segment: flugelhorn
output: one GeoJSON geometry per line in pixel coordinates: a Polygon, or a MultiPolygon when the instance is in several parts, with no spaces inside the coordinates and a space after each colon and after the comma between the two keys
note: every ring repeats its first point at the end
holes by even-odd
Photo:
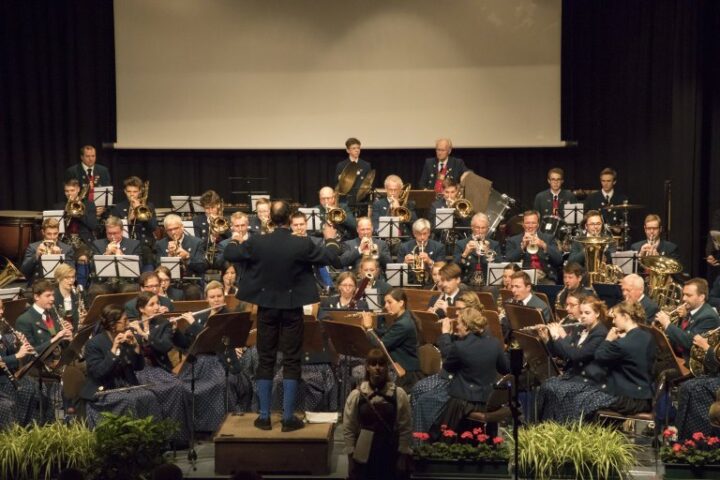
{"type": "Polygon", "coordinates": [[[537,239],[538,239],[536,232],[535,234],[530,234],[530,237],[529,242],[526,247],[526,252],[529,254],[533,255],[538,253],[539,251],[539,247],[537,243],[537,239]]]}

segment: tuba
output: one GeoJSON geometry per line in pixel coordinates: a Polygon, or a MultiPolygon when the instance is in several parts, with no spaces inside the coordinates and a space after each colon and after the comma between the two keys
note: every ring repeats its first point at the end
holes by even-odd
{"type": "Polygon", "coordinates": [[[609,245],[615,241],[612,237],[604,236],[587,235],[574,239],[583,246],[586,268],[591,283],[612,284],[618,283],[623,276],[621,269],[615,265],[605,263],[605,253],[609,245]]]}
{"type": "Polygon", "coordinates": [[[140,199],[140,205],[134,208],[134,218],[136,221],[145,222],[150,221],[152,217],[152,212],[148,206],[147,208],[147,201],[149,193],[149,188],[150,182],[145,180],[143,187],[141,191],[140,199]]]}
{"type": "MultiPolygon", "coordinates": [[[[697,377],[704,374],[704,360],[707,352],[698,346],[693,345],[690,352],[690,356],[688,366],[692,374],[697,377]]],[[[707,340],[710,346],[709,350],[718,358],[720,358],[720,333],[720,327],[719,327],[701,334],[707,340]]]]}
{"type": "Polygon", "coordinates": [[[4,268],[0,272],[0,288],[3,288],[8,285],[15,281],[19,280],[23,280],[26,278],[15,265],[6,257],[0,257],[5,259],[6,263],[4,268]]]}
{"type": "Polygon", "coordinates": [[[411,187],[410,183],[404,185],[398,199],[399,206],[391,210],[391,216],[399,217],[401,223],[408,223],[411,219],[411,212],[407,206],[407,202],[409,198],[409,194],[411,187]]]}
{"type": "Polygon", "coordinates": [[[68,199],[65,208],[65,216],[68,220],[73,219],[81,218],[85,213],[85,206],[83,201],[89,190],[89,185],[85,184],[82,188],[77,198],[73,200],[68,199]]]}
{"type": "Polygon", "coordinates": [[[644,256],[640,258],[640,263],[648,272],[647,282],[649,291],[649,296],[657,303],[661,310],[666,311],[675,309],[682,301],[682,287],[673,281],[671,276],[681,272],[683,268],[681,264],[677,261],[668,257],[660,256],[644,256]]]}

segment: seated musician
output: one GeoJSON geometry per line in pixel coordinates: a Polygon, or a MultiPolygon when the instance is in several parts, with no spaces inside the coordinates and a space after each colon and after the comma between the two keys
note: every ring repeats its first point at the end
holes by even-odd
{"type": "Polygon", "coordinates": [[[360,159],[361,143],[357,138],[348,138],[345,143],[348,158],[338,163],[335,170],[335,178],[339,179],[342,173],[349,165],[353,165],[352,170],[356,170],[355,180],[351,188],[347,194],[339,197],[339,201],[353,206],[358,202],[357,198],[357,194],[361,185],[371,170],[371,164],[364,160],[360,159]]]}
{"type": "Polygon", "coordinates": [[[340,257],[343,267],[351,269],[357,269],[359,262],[366,258],[374,258],[376,255],[380,265],[384,269],[391,260],[390,252],[386,242],[372,237],[373,227],[371,219],[367,217],[360,217],[357,221],[357,230],[358,238],[356,238],[343,242],[343,252],[340,257]]]}
{"type": "Polygon", "coordinates": [[[487,237],[489,229],[489,219],[485,213],[480,212],[473,215],[471,222],[472,235],[457,242],[455,246],[454,257],[454,261],[460,265],[462,269],[462,278],[464,283],[473,286],[484,286],[487,282],[486,276],[487,268],[487,264],[490,262],[502,261],[498,254],[500,246],[498,242],[487,237]]]}
{"type": "Polygon", "coordinates": [[[431,276],[432,282],[429,282],[425,285],[421,288],[425,290],[437,291],[441,291],[441,282],[440,271],[442,267],[446,265],[446,261],[438,261],[433,264],[431,271],[431,276]]]}
{"type": "MultiPolygon", "coordinates": [[[[419,380],[423,377],[420,367],[417,348],[419,344],[419,328],[413,315],[407,308],[407,296],[401,288],[393,288],[385,297],[385,311],[396,318],[394,322],[388,329],[378,318],[377,336],[389,353],[395,363],[404,369],[405,374],[396,380],[398,385],[409,390],[419,380]]],[[[363,314],[362,326],[366,329],[372,331],[373,327],[372,315],[368,314],[363,314]]],[[[379,343],[374,335],[369,335],[370,342],[376,344],[379,343]]]]}
{"type": "MultiPolygon", "coordinates": [[[[243,212],[234,212],[230,218],[230,238],[223,239],[218,245],[218,251],[216,257],[216,263],[221,266],[225,264],[224,251],[227,246],[231,241],[244,242],[248,237],[250,233],[249,224],[249,216],[243,212]]],[[[237,280],[241,279],[244,269],[244,265],[238,262],[235,266],[235,272],[237,275],[237,280]]]]}
{"type": "Polygon", "coordinates": [[[33,348],[40,354],[54,341],[61,338],[71,340],[73,335],[72,324],[64,323],[58,317],[54,308],[55,296],[55,288],[52,282],[45,280],[39,280],[33,283],[32,289],[34,304],[16,319],[16,329],[23,334],[33,348]]]}
{"type": "MultiPolygon", "coordinates": [[[[401,206],[400,197],[403,190],[403,181],[398,175],[389,175],[385,180],[384,185],[386,192],[386,196],[375,200],[372,206],[372,220],[373,230],[379,233],[380,217],[395,216],[396,210],[401,206]]],[[[405,236],[413,223],[417,220],[417,215],[415,211],[415,202],[408,199],[405,208],[407,208],[410,214],[408,219],[400,224],[400,235],[405,236]]]]}
{"type": "Polygon", "coordinates": [[[124,180],[124,192],[126,199],[120,201],[111,208],[110,215],[126,220],[128,225],[128,233],[130,238],[139,241],[141,245],[141,262],[144,269],[149,270],[155,262],[153,256],[155,241],[154,232],[158,226],[155,209],[151,201],[144,204],[142,196],[145,186],[140,178],[136,176],[131,176],[124,180]],[[139,207],[147,207],[146,211],[139,207]]]}
{"type": "Polygon", "coordinates": [[[720,360],[718,356],[717,343],[710,345],[707,338],[702,335],[695,335],[693,342],[694,346],[704,352],[703,363],[703,374],[680,383],[678,409],[675,421],[678,431],[679,441],[690,440],[695,432],[702,432],[706,437],[715,436],[720,436],[720,427],[717,423],[713,424],[709,414],[711,405],[717,400],[717,392],[720,387],[720,360]]]}
{"type": "MultiPolygon", "coordinates": [[[[585,232],[587,236],[601,236],[605,235],[603,223],[603,218],[599,211],[592,210],[585,213],[583,220],[585,227],[585,232]]],[[[586,265],[585,250],[581,242],[573,241],[568,259],[568,262],[576,263],[583,267],[593,267],[586,265]]],[[[611,253],[616,250],[616,246],[612,244],[605,249],[604,261],[608,264],[612,263],[611,253]]]]}
{"type": "Polygon", "coordinates": [[[523,233],[511,237],[507,240],[505,260],[512,262],[522,261],[522,268],[527,269],[531,268],[538,271],[538,283],[549,284],[555,283],[556,277],[555,269],[562,264],[562,254],[558,249],[552,236],[538,231],[539,221],[539,215],[537,211],[526,211],[523,215],[523,233]]]}
{"type": "Polygon", "coordinates": [[[112,393],[112,390],[140,385],[135,372],[144,369],[144,362],[140,347],[128,323],[127,316],[117,305],[107,305],[102,311],[100,319],[101,333],[93,336],[85,345],[84,355],[87,368],[87,380],[81,391],[81,396],[86,402],[88,425],[92,428],[99,422],[101,412],[109,411],[117,415],[131,413],[140,418],[151,415],[156,418],[163,418],[162,409],[154,393],[145,388],[129,389],[112,393]]]}
{"type": "MultiPolygon", "coordinates": [[[[213,190],[208,190],[201,195],[200,200],[200,204],[205,211],[201,213],[194,215],[193,222],[194,231],[196,237],[206,242],[210,233],[210,223],[215,219],[219,217],[221,208],[222,200],[218,194],[213,190]]],[[[230,238],[231,234],[229,229],[225,233],[213,236],[217,243],[223,240],[230,238]]]]}
{"type": "Polygon", "coordinates": [[[409,273],[409,279],[411,283],[418,283],[423,284],[427,283],[432,266],[436,262],[444,259],[445,248],[442,244],[430,238],[431,228],[428,219],[420,218],[413,223],[412,229],[413,239],[403,243],[398,250],[398,260],[409,265],[411,269],[409,273]],[[422,269],[414,271],[414,266],[421,266],[422,269]],[[420,272],[423,278],[417,278],[420,272]]]}
{"type": "Polygon", "coordinates": [[[568,293],[565,299],[564,308],[567,313],[565,317],[557,321],[562,325],[570,324],[579,322],[580,318],[580,306],[582,301],[589,296],[596,296],[593,294],[588,294],[581,290],[577,290],[574,292],[568,293]]]}
{"type": "MultiPolygon", "coordinates": [[[[303,212],[297,211],[290,215],[290,226],[293,236],[308,237],[307,230],[307,218],[303,212]]],[[[333,281],[328,266],[316,266],[313,266],[313,275],[318,285],[323,290],[329,293],[333,286],[333,281]]],[[[330,224],[324,223],[322,227],[323,236],[309,236],[310,240],[316,245],[321,247],[325,245],[325,239],[323,238],[327,233],[327,238],[336,238],[337,230],[330,224]]],[[[242,263],[237,263],[243,268],[246,266],[242,263]]]]}
{"type": "Polygon", "coordinates": [[[710,224],[710,231],[708,234],[705,251],[706,256],[705,259],[709,267],[709,280],[715,277],[710,290],[707,301],[717,309],[720,309],[720,276],[716,267],[720,267],[720,241],[710,233],[711,231],[720,232],[720,208],[713,212],[710,224]]]}
{"type": "MultiPolygon", "coordinates": [[[[327,216],[328,212],[334,209],[341,209],[345,217],[343,221],[338,224],[332,224],[337,231],[339,239],[343,241],[354,237],[357,224],[355,217],[347,206],[347,205],[339,203],[335,190],[332,187],[326,186],[320,189],[318,193],[319,200],[319,204],[312,207],[320,210],[320,217],[323,222],[328,222],[327,216]]],[[[317,232],[313,235],[322,238],[322,232],[317,232]]]]}
{"type": "Polygon", "coordinates": [[[140,255],[140,241],[123,236],[123,222],[119,217],[109,216],[105,222],[105,230],[106,238],[93,241],[93,250],[95,254],[106,255],[140,255]]]}
{"type": "Polygon", "coordinates": [[[160,264],[154,271],[159,280],[159,288],[157,292],[159,297],[164,297],[172,302],[185,300],[184,290],[174,287],[172,284],[172,277],[170,269],[160,264]]]}
{"type": "MultiPolygon", "coordinates": [[[[182,277],[198,276],[201,277],[208,267],[204,254],[204,246],[201,240],[190,235],[185,234],[181,218],[174,214],[170,214],[165,217],[163,222],[165,229],[166,237],[158,241],[156,245],[155,250],[157,257],[178,257],[180,260],[180,271],[182,277]]],[[[186,297],[191,297],[185,286],[186,293],[186,297]]]]}
{"type": "Polygon", "coordinates": [[[42,232],[43,238],[41,241],[30,243],[25,251],[24,257],[20,269],[30,285],[34,279],[43,278],[41,258],[43,254],[62,254],[65,256],[64,263],[74,267],[74,251],[72,247],[58,240],[59,234],[59,220],[52,218],[45,218],[42,224],[42,232]]]}
{"type": "Polygon", "coordinates": [[[349,394],[343,412],[343,428],[348,464],[349,479],[397,479],[406,477],[409,457],[412,452],[410,446],[412,430],[409,400],[406,391],[391,381],[389,361],[381,349],[371,349],[366,356],[364,381],[349,394]],[[354,453],[356,448],[360,449],[358,443],[362,430],[371,430],[373,434],[370,439],[371,443],[367,448],[369,452],[368,458],[357,462],[354,453]]]}
{"type": "Polygon", "coordinates": [[[589,194],[585,200],[584,205],[585,213],[591,210],[602,211],[603,222],[612,226],[618,225],[622,221],[623,217],[621,212],[617,210],[600,210],[604,207],[615,205],[621,205],[628,201],[628,197],[621,193],[615,191],[614,187],[616,183],[617,173],[613,168],[605,168],[600,173],[600,178],[601,189],[589,194]]]}
{"type": "Polygon", "coordinates": [[[645,282],[638,274],[631,274],[624,277],[621,281],[621,289],[624,299],[629,302],[638,303],[642,306],[646,316],[646,321],[649,325],[654,321],[655,317],[659,310],[658,304],[651,298],[644,293],[645,289],[645,282]]]}
{"type": "Polygon", "coordinates": [[[502,284],[503,284],[502,288],[506,290],[512,290],[510,289],[513,274],[523,271],[516,263],[507,263],[503,269],[502,276],[502,284]]]}
{"type": "Polygon", "coordinates": [[[468,288],[461,283],[461,269],[456,263],[447,263],[439,270],[440,278],[440,287],[441,293],[430,298],[429,302],[428,311],[437,314],[440,319],[447,317],[447,308],[455,306],[455,300],[468,288]]]}
{"type": "MultiPolygon", "coordinates": [[[[442,181],[443,186],[442,197],[435,200],[431,205],[428,215],[432,228],[436,235],[435,240],[441,240],[439,231],[436,231],[436,212],[438,208],[455,208],[454,204],[461,196],[460,184],[451,178],[447,178],[442,181]]],[[[457,238],[464,238],[470,226],[470,217],[461,218],[456,212],[453,223],[453,227],[460,229],[456,232],[457,238]]]]}
{"type": "Polygon", "coordinates": [[[338,294],[323,299],[321,303],[318,315],[318,319],[323,320],[329,318],[326,309],[355,310],[368,310],[368,305],[365,299],[361,298],[355,299],[358,287],[358,282],[354,272],[341,272],[336,279],[336,288],[338,294]]]}
{"type": "MultiPolygon", "coordinates": [[[[155,294],[159,294],[160,290],[160,280],[157,274],[153,271],[149,272],[143,272],[140,276],[138,280],[141,292],[149,292],[155,294]]],[[[133,319],[141,317],[137,307],[137,299],[133,299],[124,304],[124,310],[128,317],[133,319]]],[[[171,299],[166,296],[159,296],[160,309],[158,313],[174,312],[175,308],[171,299]]]]}
{"type": "Polygon", "coordinates": [[[567,298],[569,294],[578,292],[587,295],[593,295],[596,293],[590,288],[583,287],[583,275],[584,273],[582,268],[577,262],[567,262],[563,268],[563,281],[564,287],[557,295],[555,304],[561,308],[565,308],[567,298]]]}
{"type": "MultiPolygon", "coordinates": [[[[195,420],[196,430],[214,432],[220,425],[224,417],[225,409],[225,368],[232,374],[228,378],[230,384],[228,390],[230,397],[228,401],[231,411],[239,403],[246,408],[252,396],[252,386],[249,382],[247,376],[243,374],[241,358],[243,354],[243,348],[221,347],[213,354],[205,354],[197,355],[194,364],[194,369],[185,364],[178,376],[186,383],[190,383],[194,374],[196,401],[201,407],[195,411],[199,414],[195,420]]],[[[174,344],[184,350],[190,349],[199,333],[205,329],[210,318],[215,315],[230,313],[226,306],[222,284],[216,281],[210,281],[205,288],[205,295],[209,309],[197,314],[186,312],[181,316],[189,324],[183,332],[179,327],[175,332],[173,339],[174,344]]]]}
{"type": "MultiPolygon", "coordinates": [[[[94,187],[111,186],[112,184],[111,177],[108,169],[104,166],[96,163],[97,156],[95,147],[88,145],[84,145],[80,150],[80,163],[73,165],[66,170],[65,175],[65,181],[72,179],[76,179],[79,183],[80,189],[88,184],[88,199],[94,201],[94,187]]],[[[104,207],[96,207],[96,215],[99,217],[105,213],[104,207]]]]}
{"type": "Polygon", "coordinates": [[[222,280],[224,295],[236,296],[238,292],[238,277],[236,269],[234,264],[226,261],[223,265],[222,272],[222,280]]]}
{"type": "Polygon", "coordinates": [[[448,138],[441,138],[436,141],[435,148],[436,157],[426,159],[424,164],[423,169],[419,183],[419,188],[433,190],[438,194],[442,193],[443,189],[442,181],[446,178],[450,178],[459,183],[463,175],[468,169],[462,159],[450,156],[452,149],[452,141],[448,138]]]}
{"type": "Polygon", "coordinates": [[[261,198],[257,200],[256,205],[255,214],[249,217],[249,227],[250,233],[266,234],[271,232],[272,228],[270,221],[270,200],[265,198],[261,198]]]}
{"type": "Polygon", "coordinates": [[[676,354],[688,360],[695,336],[699,335],[720,327],[720,317],[713,307],[706,302],[708,291],[707,281],[702,278],[692,278],[684,283],[682,300],[685,305],[677,310],[678,323],[673,323],[669,314],[664,311],[660,311],[655,315],[655,319],[664,330],[676,354]]]}
{"type": "Polygon", "coordinates": [[[498,375],[510,373],[509,362],[503,350],[503,345],[492,335],[486,332],[487,320],[481,313],[473,309],[462,309],[455,322],[445,317],[442,322],[442,333],[437,340],[443,359],[443,369],[452,375],[449,385],[449,399],[431,429],[431,437],[440,438],[440,425],[447,425],[448,429],[456,430],[470,413],[476,411],[484,411],[487,399],[492,391],[498,375]]]}
{"type": "MultiPolygon", "coordinates": [[[[22,340],[22,334],[16,331],[6,331],[0,338],[0,360],[5,364],[5,368],[0,369],[0,432],[16,424],[25,426],[30,424],[36,412],[37,399],[39,394],[37,383],[26,376],[19,380],[13,381],[8,375],[8,371],[14,377],[16,372],[29,357],[36,353],[33,347],[27,342],[22,340]]],[[[4,315],[4,307],[0,301],[0,320],[4,315]]]]}
{"type": "Polygon", "coordinates": [[[576,197],[570,190],[562,189],[564,181],[564,171],[560,168],[556,167],[550,169],[547,174],[547,181],[549,185],[549,189],[541,191],[535,196],[533,209],[539,212],[541,217],[552,216],[563,218],[564,212],[564,205],[571,203],[577,203],[576,197]]]}
{"type": "Polygon", "coordinates": [[[660,216],[655,214],[650,214],[645,217],[644,224],[644,231],[646,236],[645,240],[639,241],[632,244],[631,249],[636,252],[640,256],[660,256],[669,257],[679,261],[680,255],[677,245],[667,240],[661,238],[662,230],[662,224],[660,216]]]}
{"type": "Polygon", "coordinates": [[[606,305],[595,296],[585,296],[577,291],[568,295],[568,301],[579,302],[579,321],[583,326],[567,331],[561,323],[551,323],[538,330],[539,337],[545,343],[550,354],[563,362],[564,366],[562,376],[552,377],[545,381],[537,391],[539,420],[551,420],[563,422],[575,419],[578,413],[566,408],[569,404],[566,397],[574,395],[578,389],[584,389],[582,385],[591,382],[601,384],[605,379],[605,370],[594,361],[595,351],[607,336],[608,330],[604,323],[606,312],[606,305]]]}
{"type": "Polygon", "coordinates": [[[98,226],[95,203],[87,198],[87,191],[82,199],[80,198],[81,188],[78,179],[69,179],[64,182],[64,194],[67,201],[56,203],[53,207],[54,210],[64,210],[65,233],[64,238],[66,242],[72,245],[76,250],[84,247],[88,248],[95,241],[95,231],[98,226]],[[78,211],[73,212],[68,207],[75,203],[82,206],[82,214],[78,211]]]}
{"type": "MultiPolygon", "coordinates": [[[[511,279],[510,288],[513,297],[510,303],[521,305],[534,308],[541,312],[544,322],[549,323],[552,319],[552,313],[549,306],[546,302],[533,294],[530,276],[525,271],[519,271],[512,274],[511,279]]],[[[501,319],[501,325],[504,337],[506,341],[509,339],[511,329],[508,317],[504,316],[501,319]]]]}
{"type": "Polygon", "coordinates": [[[382,278],[382,274],[377,260],[370,257],[366,257],[361,260],[358,274],[360,279],[367,277],[370,277],[370,281],[368,284],[367,289],[373,289],[377,291],[377,296],[372,303],[368,301],[368,305],[376,304],[382,307],[384,296],[393,288],[382,278]]]}
{"type": "Polygon", "coordinates": [[[81,297],[82,293],[75,287],[76,279],[76,270],[67,264],[61,264],[55,269],[54,276],[57,285],[54,290],[54,306],[58,315],[70,322],[75,330],[84,322],[86,310],[81,317],[79,309],[81,301],[84,309],[85,299],[81,297]]]}

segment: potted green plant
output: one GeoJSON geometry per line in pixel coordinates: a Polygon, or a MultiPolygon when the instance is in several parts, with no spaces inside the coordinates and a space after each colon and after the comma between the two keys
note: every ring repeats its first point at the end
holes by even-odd
{"type": "Polygon", "coordinates": [[[665,467],[665,478],[683,479],[690,478],[720,478],[720,439],[716,436],[706,436],[701,432],[695,432],[691,438],[681,442],[677,440],[677,430],[671,427],[662,432],[666,444],[661,448],[660,455],[665,467]]]}
{"type": "Polygon", "coordinates": [[[412,435],[419,444],[414,449],[414,470],[427,478],[437,475],[439,479],[450,473],[479,474],[486,476],[497,476],[507,478],[508,473],[507,464],[510,452],[507,445],[502,437],[490,437],[479,427],[459,433],[452,430],[443,425],[441,429],[441,437],[439,441],[431,442],[429,434],[422,432],[416,432],[412,435]]]}
{"type": "Polygon", "coordinates": [[[519,472],[522,477],[544,479],[557,478],[594,479],[624,478],[635,463],[637,448],[620,431],[599,425],[579,422],[565,425],[552,422],[545,422],[521,429],[519,433],[519,472]]]}
{"type": "Polygon", "coordinates": [[[68,425],[58,422],[45,425],[34,424],[27,427],[23,427],[16,424],[4,431],[0,432],[0,478],[21,480],[26,479],[49,479],[54,477],[62,470],[66,468],[76,468],[85,471],[93,460],[94,446],[95,441],[93,433],[81,422],[75,422],[68,425]]]}

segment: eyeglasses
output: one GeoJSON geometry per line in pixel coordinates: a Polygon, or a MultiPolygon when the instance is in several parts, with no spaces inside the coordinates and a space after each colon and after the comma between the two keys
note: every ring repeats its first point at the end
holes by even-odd
{"type": "Polygon", "coordinates": [[[149,289],[159,288],[160,285],[158,284],[148,284],[144,285],[144,288],[151,288],[149,289]]]}

